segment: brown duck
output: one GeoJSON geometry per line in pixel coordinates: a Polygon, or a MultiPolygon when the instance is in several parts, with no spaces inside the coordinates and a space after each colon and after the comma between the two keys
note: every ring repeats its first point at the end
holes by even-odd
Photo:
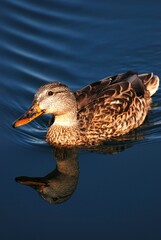
{"type": "Polygon", "coordinates": [[[136,128],[143,123],[151,105],[151,97],[157,90],[159,86],[159,80],[158,76],[151,74],[138,74],[130,71],[130,72],[109,77],[93,83],[75,92],[73,92],[65,85],[59,82],[53,82],[40,87],[35,95],[32,105],[24,115],[16,121],[13,126],[17,127],[28,123],[42,114],[52,114],[54,117],[47,131],[46,140],[52,145],[71,146],[75,146],[97,144],[115,137],[123,135],[136,128]]]}

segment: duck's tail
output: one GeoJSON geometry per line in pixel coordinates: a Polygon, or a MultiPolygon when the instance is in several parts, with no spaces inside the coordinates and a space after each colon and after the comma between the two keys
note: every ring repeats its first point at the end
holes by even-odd
{"type": "Polygon", "coordinates": [[[150,95],[150,96],[154,95],[157,90],[158,90],[159,86],[159,81],[160,81],[158,76],[153,74],[154,73],[149,73],[151,74],[140,74],[138,75],[139,77],[142,81],[146,89],[149,91],[150,95]]]}

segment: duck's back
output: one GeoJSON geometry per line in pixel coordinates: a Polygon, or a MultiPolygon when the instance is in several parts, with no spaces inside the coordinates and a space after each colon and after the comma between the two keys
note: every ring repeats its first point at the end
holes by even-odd
{"type": "Polygon", "coordinates": [[[113,137],[119,136],[124,134],[137,127],[142,124],[145,118],[150,107],[151,98],[149,97],[157,90],[159,83],[159,79],[151,74],[145,74],[139,75],[135,73],[131,72],[126,72],[128,73],[118,75],[111,77],[106,78],[100,81],[94,83],[82,89],[75,92],[76,99],[78,104],[78,118],[80,125],[81,133],[86,139],[87,142],[97,142],[113,137]],[[149,90],[152,89],[152,92],[149,90]]]}

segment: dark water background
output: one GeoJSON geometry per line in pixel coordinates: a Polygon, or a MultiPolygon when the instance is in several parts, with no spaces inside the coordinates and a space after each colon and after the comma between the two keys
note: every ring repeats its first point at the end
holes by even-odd
{"type": "MultiPolygon", "coordinates": [[[[0,204],[0,238],[4,240],[31,239],[90,239],[157,240],[161,239],[161,102],[161,89],[154,95],[152,109],[144,125],[133,134],[129,135],[129,141],[122,143],[121,149],[127,148],[117,154],[105,154],[80,150],[78,156],[80,173],[77,188],[69,200],[59,205],[51,204],[45,201],[32,189],[16,183],[15,178],[22,175],[36,177],[45,176],[54,169],[56,164],[51,147],[46,144],[44,140],[47,126],[47,119],[42,117],[28,125],[16,130],[12,128],[13,121],[18,117],[30,106],[34,93],[42,84],[56,80],[63,82],[75,90],[101,78],[130,70],[134,70],[140,72],[153,72],[161,77],[161,2],[156,0],[151,1],[143,0],[137,1],[115,0],[111,1],[61,0],[46,1],[22,0],[0,0],[0,111],[1,115],[0,122],[1,165],[0,178],[1,185],[0,204]],[[133,135],[137,136],[134,140],[133,135]]],[[[113,147],[120,150],[120,146],[113,147]]]]}

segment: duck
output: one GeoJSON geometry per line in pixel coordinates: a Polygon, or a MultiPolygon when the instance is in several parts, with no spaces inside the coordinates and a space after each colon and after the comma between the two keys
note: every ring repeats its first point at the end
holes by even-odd
{"type": "Polygon", "coordinates": [[[127,72],[108,77],[92,83],[74,92],[66,85],[60,82],[52,82],[41,86],[35,94],[31,107],[19,118],[14,122],[13,127],[15,128],[27,124],[38,117],[43,114],[51,114],[52,118],[46,134],[46,141],[53,146],[61,146],[70,147],[74,146],[97,145],[126,134],[142,125],[151,107],[152,97],[159,88],[159,77],[151,73],[147,73],[139,74],[132,71],[127,72]]]}

